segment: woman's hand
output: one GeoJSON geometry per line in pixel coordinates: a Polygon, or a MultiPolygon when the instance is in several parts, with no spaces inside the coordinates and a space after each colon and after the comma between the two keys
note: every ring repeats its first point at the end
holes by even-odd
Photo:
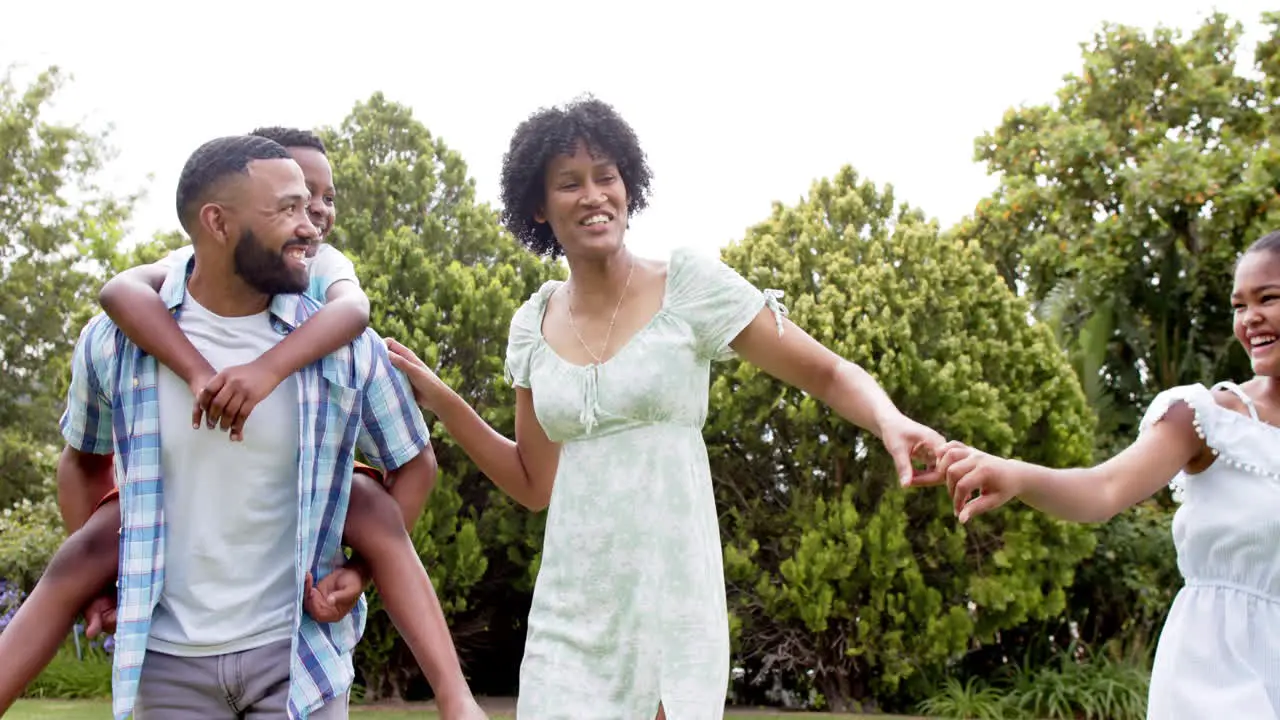
{"type": "Polygon", "coordinates": [[[936,468],[938,454],[946,442],[938,432],[898,413],[879,427],[881,441],[893,460],[902,487],[923,487],[939,484],[946,479],[936,468]],[[913,459],[925,465],[923,470],[917,470],[913,464],[913,459]]]}
{"type": "Polygon", "coordinates": [[[387,339],[386,344],[390,354],[389,358],[393,366],[405,374],[413,388],[416,402],[424,409],[435,413],[433,398],[437,397],[438,390],[443,387],[443,381],[411,350],[394,339],[387,339]]]}

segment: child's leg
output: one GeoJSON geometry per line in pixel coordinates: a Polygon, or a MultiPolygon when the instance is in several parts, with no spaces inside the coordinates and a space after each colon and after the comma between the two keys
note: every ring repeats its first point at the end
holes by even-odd
{"type": "Polygon", "coordinates": [[[71,630],[80,611],[107,587],[113,587],[118,571],[120,517],[118,500],[99,506],[83,527],[74,533],[60,546],[37,584],[0,636],[0,701],[0,716],[4,713],[53,658],[71,630]]]}
{"type": "Polygon", "coordinates": [[[355,472],[344,536],[345,542],[368,564],[389,616],[407,643],[433,689],[443,718],[483,718],[463,674],[437,595],[406,530],[400,506],[376,480],[355,472]]]}

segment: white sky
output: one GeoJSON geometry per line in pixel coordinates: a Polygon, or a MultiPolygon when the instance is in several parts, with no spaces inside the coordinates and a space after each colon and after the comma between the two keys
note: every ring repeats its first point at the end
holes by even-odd
{"type": "Polygon", "coordinates": [[[1080,69],[1079,47],[1107,20],[1152,29],[1157,23],[1190,30],[1215,8],[1246,24],[1243,57],[1251,63],[1266,0],[1074,0],[1070,2],[878,2],[789,0],[769,3],[647,0],[586,2],[450,0],[446,2],[282,2],[232,0],[197,4],[128,1],[5,0],[0,16],[0,68],[16,62],[31,72],[56,62],[74,75],[56,114],[113,130],[111,138],[119,153],[109,174],[114,189],[149,193],[134,219],[133,238],[176,227],[171,198],[186,155],[206,139],[269,124],[309,127],[339,123],[355,103],[377,91],[413,108],[416,117],[466,159],[481,198],[495,205],[501,157],[515,125],[537,108],[590,92],[615,106],[637,130],[655,173],[655,196],[649,210],[634,220],[628,242],[643,255],[661,256],[679,244],[714,251],[769,215],[772,201],[795,202],[816,178],[831,176],[846,162],[877,183],[893,183],[899,196],[949,225],[967,214],[995,184],[973,160],[973,140],[1014,105],[1049,101],[1067,73],[1080,69]]]}

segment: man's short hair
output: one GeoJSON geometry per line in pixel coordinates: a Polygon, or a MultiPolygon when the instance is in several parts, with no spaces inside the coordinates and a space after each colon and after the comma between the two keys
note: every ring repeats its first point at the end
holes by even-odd
{"type": "Polygon", "coordinates": [[[194,213],[214,187],[229,176],[235,174],[246,174],[249,163],[255,160],[288,159],[289,155],[283,146],[273,140],[258,136],[243,135],[218,138],[202,145],[189,157],[180,175],[176,196],[176,207],[180,222],[189,235],[193,234],[195,223],[194,213]]]}

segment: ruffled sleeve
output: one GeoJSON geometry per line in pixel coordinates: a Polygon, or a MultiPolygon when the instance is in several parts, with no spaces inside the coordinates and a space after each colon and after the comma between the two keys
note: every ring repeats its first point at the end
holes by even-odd
{"type": "Polygon", "coordinates": [[[701,356],[720,361],[734,357],[730,344],[755,318],[762,308],[768,307],[774,314],[778,335],[783,333],[782,319],[787,310],[779,301],[784,293],[771,289],[759,290],[737,272],[716,258],[706,257],[688,249],[681,249],[672,254],[668,278],[670,311],[691,327],[701,356]]]}
{"type": "Polygon", "coordinates": [[[504,369],[506,381],[515,387],[529,388],[532,357],[541,340],[541,326],[546,300],[557,283],[553,281],[549,281],[530,297],[514,314],[510,324],[504,369]]]}
{"type": "MultiPolygon", "coordinates": [[[[1194,413],[1193,421],[1197,435],[1205,441],[1207,447],[1217,456],[1222,450],[1223,440],[1220,436],[1220,414],[1222,410],[1209,390],[1202,385],[1194,384],[1172,388],[1158,394],[1149,407],[1140,424],[1140,434],[1149,431],[1151,427],[1163,419],[1175,404],[1182,403],[1188,406],[1194,413]]],[[[1182,502],[1186,478],[1185,473],[1180,473],[1169,485],[1176,502],[1182,502]]]]}

